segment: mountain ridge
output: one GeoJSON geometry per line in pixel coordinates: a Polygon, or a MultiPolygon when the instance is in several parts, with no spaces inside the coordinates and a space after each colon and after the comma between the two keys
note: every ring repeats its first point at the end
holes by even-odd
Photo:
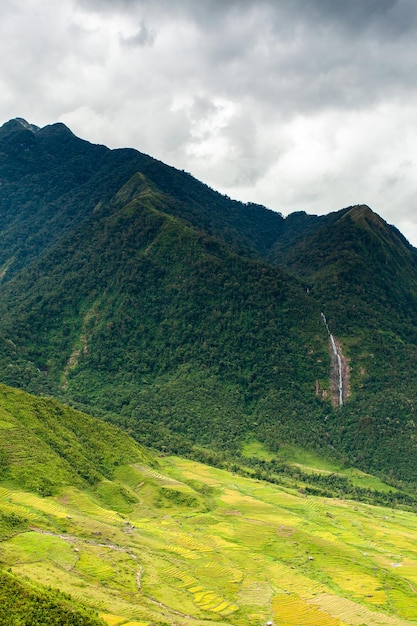
{"type": "MultiPolygon", "coordinates": [[[[12,134],[13,142],[6,142],[8,123],[0,128],[0,175],[2,179],[3,206],[7,206],[7,193],[16,194],[16,183],[22,188],[22,175],[28,176],[26,194],[19,201],[35,212],[41,210],[39,227],[44,230],[45,220],[53,225],[58,236],[66,224],[73,225],[74,217],[83,218],[102,200],[103,191],[107,200],[139,170],[151,182],[157,180],[158,187],[172,198],[170,212],[194,224],[199,223],[209,234],[220,235],[234,245],[266,250],[271,245],[274,231],[280,228],[283,218],[279,214],[257,205],[246,205],[224,196],[195,180],[190,174],[177,170],[131,148],[111,149],[78,138],[62,123],[53,124],[33,132],[24,125],[15,121],[12,127],[19,129],[12,134]],[[252,217],[255,206],[262,215],[261,224],[257,224],[252,217]],[[239,221],[242,214],[245,223],[249,222],[241,232],[239,221]],[[76,198],[66,198],[65,194],[73,196],[76,188],[76,198]],[[6,150],[2,158],[2,144],[6,150]],[[36,177],[30,172],[36,169],[36,177]],[[10,160],[14,166],[10,171],[10,160]],[[19,171],[19,181],[15,179],[19,171]],[[67,206],[61,206],[63,200],[67,206]]],[[[2,234],[12,241],[18,237],[25,224],[21,221],[16,223],[16,215],[12,215],[11,234],[5,229],[2,234]]],[[[41,240],[39,251],[41,253],[46,242],[41,240]]],[[[39,250],[35,250],[28,258],[33,259],[39,250]]]]}

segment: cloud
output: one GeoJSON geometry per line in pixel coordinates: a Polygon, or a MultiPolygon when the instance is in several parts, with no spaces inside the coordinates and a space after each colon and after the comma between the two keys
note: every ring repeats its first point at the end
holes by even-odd
{"type": "Polygon", "coordinates": [[[134,34],[129,36],[120,35],[121,43],[128,46],[141,46],[150,45],[153,43],[155,36],[152,30],[147,27],[146,23],[143,20],[134,34]]]}
{"type": "Polygon", "coordinates": [[[408,233],[413,232],[417,136],[414,127],[414,113],[417,100],[415,41],[417,26],[416,0],[309,0],[111,0],[5,1],[0,26],[0,53],[5,61],[0,69],[0,115],[4,121],[19,115],[40,126],[61,119],[82,137],[114,147],[132,146],[187,171],[231,196],[263,203],[286,214],[297,209],[320,213],[363,201],[408,233]]]}

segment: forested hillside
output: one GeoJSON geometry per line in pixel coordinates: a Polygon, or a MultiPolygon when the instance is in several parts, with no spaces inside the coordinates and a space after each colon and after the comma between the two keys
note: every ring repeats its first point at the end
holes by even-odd
{"type": "Polygon", "coordinates": [[[298,213],[286,218],[256,205],[245,205],[218,194],[197,180],[132,149],[112,150],[79,139],[60,123],[40,129],[20,120],[13,120],[0,128],[0,232],[2,238],[0,300],[0,374],[2,382],[40,394],[52,395],[121,425],[141,441],[164,450],[196,455],[213,450],[239,455],[245,442],[257,439],[275,450],[290,441],[361,468],[389,476],[392,481],[417,482],[415,450],[417,386],[414,364],[417,356],[416,314],[417,254],[400,233],[365,206],[351,207],[320,217],[298,213]],[[349,379],[344,406],[338,407],[331,399],[329,338],[321,312],[342,351],[349,379]]]}

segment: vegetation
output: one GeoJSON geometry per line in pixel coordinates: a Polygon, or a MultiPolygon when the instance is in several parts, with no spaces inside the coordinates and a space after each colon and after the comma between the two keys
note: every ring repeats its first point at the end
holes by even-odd
{"type": "MultiPolygon", "coordinates": [[[[161,450],[206,458],[232,454],[236,460],[246,442],[255,438],[275,452],[290,442],[377,475],[408,491],[416,481],[417,337],[415,323],[417,272],[416,250],[395,230],[365,206],[350,207],[321,218],[300,213],[285,218],[262,207],[232,202],[191,177],[133,150],[111,150],[82,141],[61,124],[39,129],[15,119],[0,129],[0,229],[3,245],[0,255],[0,380],[39,395],[53,396],[123,427],[138,440],[161,450]],[[320,315],[323,310],[350,366],[350,393],[343,407],[335,410],[330,401],[328,336],[320,315]]],[[[78,479],[94,482],[97,469],[91,468],[78,479]]]]}
{"type": "MultiPolygon", "coordinates": [[[[238,464],[222,459],[231,471],[176,457],[156,457],[140,448],[123,433],[92,418],[61,406],[56,401],[32,397],[23,392],[3,387],[0,397],[1,428],[20,427],[21,439],[37,430],[41,421],[49,414],[48,428],[40,429],[28,455],[22,456],[17,441],[9,449],[9,461],[16,447],[15,461],[21,469],[18,475],[0,478],[0,624],[57,624],[133,626],[192,624],[199,626],[257,626],[272,619],[276,624],[324,626],[405,626],[416,622],[417,549],[415,544],[416,514],[400,507],[401,492],[372,477],[288,445],[276,456],[255,440],[247,443],[238,464]],[[68,469],[67,480],[54,481],[65,461],[63,449],[49,460],[48,473],[55,483],[53,495],[44,495],[26,482],[24,468],[31,468],[34,486],[45,471],[40,461],[50,447],[49,431],[77,429],[83,420],[85,424],[74,465],[68,469]],[[79,478],[78,458],[91,454],[91,438],[99,432],[103,459],[115,449],[115,464],[93,484],[79,478]],[[366,500],[396,493],[396,508],[378,506],[345,498],[354,496],[366,500]],[[314,488],[326,491],[332,498],[314,493],[314,488]],[[269,481],[259,478],[263,472],[269,481]]],[[[405,507],[416,506],[411,496],[405,507]]]]}
{"type": "Polygon", "coordinates": [[[11,574],[0,571],[0,626],[15,626],[19,625],[36,626],[54,625],[59,626],[104,626],[104,622],[89,611],[77,606],[73,599],[56,591],[42,589],[32,584],[24,583],[11,574]]]}
{"type": "Polygon", "coordinates": [[[107,424],[101,424],[91,417],[64,406],[52,399],[38,398],[0,384],[0,479],[27,489],[33,490],[43,496],[52,495],[63,485],[94,486],[105,478],[112,479],[116,466],[135,459],[142,462],[148,459],[148,454],[122,432],[107,424]]]}
{"type": "MultiPolygon", "coordinates": [[[[259,415],[259,403],[272,405],[271,410],[282,413],[282,430],[286,429],[285,413],[291,412],[291,399],[297,398],[301,412],[318,421],[324,409],[314,396],[315,381],[319,376],[325,383],[327,373],[323,363],[327,353],[327,338],[322,328],[317,304],[311,301],[296,282],[289,280],[275,269],[255,260],[241,257],[223,245],[156,209],[146,207],[151,198],[154,206],[161,202],[160,195],[145,189],[144,200],[135,196],[136,185],[143,183],[135,177],[119,194],[107,218],[96,213],[82,227],[34,265],[3,286],[4,302],[15,302],[14,308],[2,309],[2,328],[17,353],[25,356],[24,366],[47,374],[30,378],[32,391],[52,393],[103,415],[112,416],[139,436],[161,427],[206,445],[223,447],[222,440],[236,449],[244,432],[256,421],[266,437],[269,429],[265,412],[259,415]],[[133,194],[135,199],[125,207],[124,202],[133,194]],[[34,287],[23,288],[29,279],[34,287]],[[275,386],[286,391],[277,394],[275,386]]],[[[3,378],[11,385],[22,379],[21,366],[11,350],[2,363],[3,378]]],[[[306,437],[305,428],[293,422],[291,431],[306,437]]],[[[147,443],[159,445],[157,436],[147,443]]]]}

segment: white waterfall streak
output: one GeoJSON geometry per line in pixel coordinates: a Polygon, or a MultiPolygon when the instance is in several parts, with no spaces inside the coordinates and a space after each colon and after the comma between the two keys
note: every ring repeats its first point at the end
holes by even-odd
{"type": "Polygon", "coordinates": [[[322,311],[321,316],[324,324],[326,328],[331,342],[332,350],[336,360],[338,368],[338,400],[339,406],[343,406],[343,385],[342,362],[341,357],[335,341],[333,336],[328,326],[326,318],[322,311]]]}

